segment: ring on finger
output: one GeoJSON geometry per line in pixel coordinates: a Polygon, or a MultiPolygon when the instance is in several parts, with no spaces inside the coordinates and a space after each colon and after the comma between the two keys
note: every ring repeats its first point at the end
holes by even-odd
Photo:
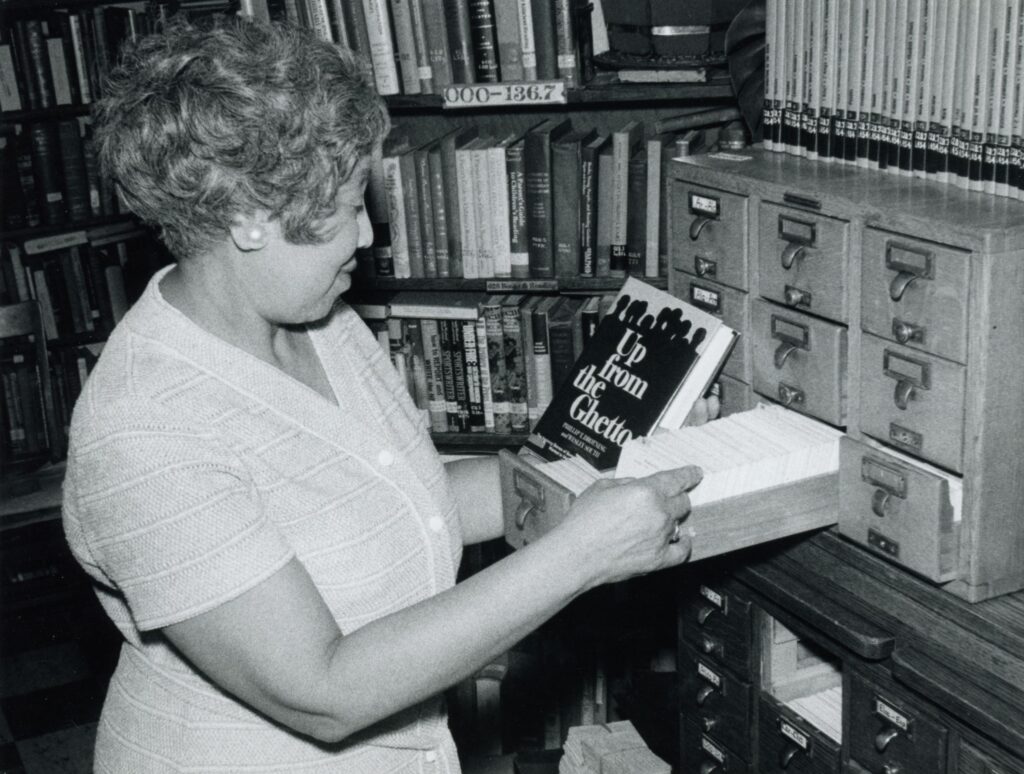
{"type": "Polygon", "coordinates": [[[681,522],[676,522],[674,529],[668,541],[671,545],[679,542],[681,538],[681,522]]]}

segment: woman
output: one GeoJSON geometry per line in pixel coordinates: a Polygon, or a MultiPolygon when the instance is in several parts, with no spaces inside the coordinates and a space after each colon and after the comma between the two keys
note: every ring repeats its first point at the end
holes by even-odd
{"type": "Polygon", "coordinates": [[[99,154],[132,212],[157,227],[178,263],[159,272],[110,338],[74,412],[65,488],[64,522],[68,541],[125,641],[105,702],[96,742],[95,771],[140,773],[165,771],[458,772],[439,694],[507,649],[581,593],[597,585],[683,562],[690,548],[677,529],[700,472],[686,469],[631,482],[604,482],[583,494],[564,523],[540,541],[455,586],[462,544],[501,535],[494,460],[463,464],[446,473],[400,380],[370,333],[338,296],[349,287],[356,249],[371,243],[371,227],[362,204],[367,178],[389,125],[385,109],[357,60],[301,30],[233,20],[203,30],[178,22],[125,54],[94,117],[99,154]]]}

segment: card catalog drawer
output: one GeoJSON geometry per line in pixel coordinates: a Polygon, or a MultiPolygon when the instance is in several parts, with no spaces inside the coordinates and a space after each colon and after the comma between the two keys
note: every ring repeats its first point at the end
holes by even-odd
{"type": "Polygon", "coordinates": [[[957,758],[951,769],[954,774],[1013,774],[1017,772],[1024,772],[1024,760],[1018,759],[1012,759],[1005,754],[982,752],[979,748],[960,738],[957,751],[957,758]]]}
{"type": "Polygon", "coordinates": [[[847,332],[844,327],[759,300],[752,303],[753,385],[755,391],[776,400],[789,407],[836,425],[844,425],[846,420],[846,394],[847,332]]]}
{"type": "Polygon", "coordinates": [[[914,704],[890,690],[879,688],[856,673],[850,674],[849,726],[849,756],[872,772],[945,772],[947,729],[933,719],[924,715],[914,704]]]}
{"type": "Polygon", "coordinates": [[[747,245],[748,201],[746,197],[683,182],[675,182],[675,204],[682,213],[674,220],[677,230],[672,241],[673,248],[672,263],[674,268],[691,273],[699,277],[713,279],[726,285],[744,290],[748,289],[748,254],[747,245]]]}
{"type": "MultiPolygon", "coordinates": [[[[671,292],[676,296],[718,317],[736,331],[744,332],[750,329],[749,295],[745,293],[718,283],[674,269],[672,273],[672,283],[671,292]]],[[[747,347],[746,336],[740,335],[721,372],[743,381],[749,382],[747,347]]]]}
{"type": "Polygon", "coordinates": [[[681,600],[679,624],[680,640],[692,646],[696,652],[714,658],[716,662],[731,670],[742,680],[749,680],[752,670],[753,634],[753,620],[750,602],[736,595],[725,586],[710,584],[701,584],[694,590],[686,590],[681,600]]]}
{"type": "Polygon", "coordinates": [[[680,685],[679,708],[689,721],[696,723],[701,731],[730,748],[743,758],[749,759],[751,750],[752,702],[752,686],[748,683],[739,681],[710,659],[697,656],[689,648],[681,647],[678,668],[680,685]]]}
{"type": "Polygon", "coordinates": [[[754,402],[752,391],[749,384],[726,375],[722,374],[713,386],[713,391],[719,398],[721,407],[719,415],[723,417],[753,408],[754,402]]]}
{"type": "Polygon", "coordinates": [[[762,698],[760,702],[758,749],[759,774],[838,774],[840,770],[840,748],[838,743],[785,707],[769,699],[762,698]]]}
{"type": "Polygon", "coordinates": [[[844,323],[848,321],[847,279],[848,223],[825,216],[762,202],[760,210],[759,231],[758,290],[760,295],[800,310],[807,311],[844,323]]]}
{"type": "Polygon", "coordinates": [[[751,774],[751,769],[748,763],[736,753],[701,731],[698,725],[680,714],[680,771],[689,774],[751,774]]]}
{"type": "Polygon", "coordinates": [[[865,333],[862,338],[861,383],[861,431],[909,453],[961,473],[964,413],[965,366],[938,358],[865,333]]]}
{"type": "Polygon", "coordinates": [[[966,363],[967,322],[970,257],[969,253],[925,241],[868,228],[865,231],[862,252],[862,328],[879,336],[962,363],[966,363]]]}
{"type": "Polygon", "coordinates": [[[950,487],[947,479],[884,452],[844,437],[840,443],[840,507],[838,528],[842,534],[888,558],[936,582],[952,580],[956,576],[958,552],[959,531],[950,497],[950,487]]]}

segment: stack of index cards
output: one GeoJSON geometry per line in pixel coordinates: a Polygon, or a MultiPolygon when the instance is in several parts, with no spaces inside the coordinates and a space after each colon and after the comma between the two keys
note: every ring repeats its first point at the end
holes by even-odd
{"type": "Polygon", "coordinates": [[[671,774],[671,766],[652,752],[629,721],[617,721],[606,724],[570,727],[563,748],[564,753],[559,763],[559,774],[671,774]]]}
{"type": "Polygon", "coordinates": [[[839,464],[839,442],[843,432],[781,406],[763,404],[759,407],[701,425],[661,431],[650,436],[631,440],[624,445],[615,473],[616,478],[645,476],[659,471],[689,465],[700,466],[705,474],[702,480],[689,494],[692,507],[751,493],[837,471],[839,464]]]}

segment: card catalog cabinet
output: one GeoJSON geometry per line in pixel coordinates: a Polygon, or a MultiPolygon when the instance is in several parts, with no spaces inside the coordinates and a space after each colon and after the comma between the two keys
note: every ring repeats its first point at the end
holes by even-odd
{"type": "Polygon", "coordinates": [[[672,162],[669,291],[718,315],[743,334],[725,367],[719,387],[724,412],[741,411],[763,400],[781,403],[846,431],[842,458],[838,529],[847,539],[973,603],[1024,587],[1024,202],[966,192],[951,186],[843,165],[815,162],[754,149],[746,160],[700,156],[672,162]]]}

